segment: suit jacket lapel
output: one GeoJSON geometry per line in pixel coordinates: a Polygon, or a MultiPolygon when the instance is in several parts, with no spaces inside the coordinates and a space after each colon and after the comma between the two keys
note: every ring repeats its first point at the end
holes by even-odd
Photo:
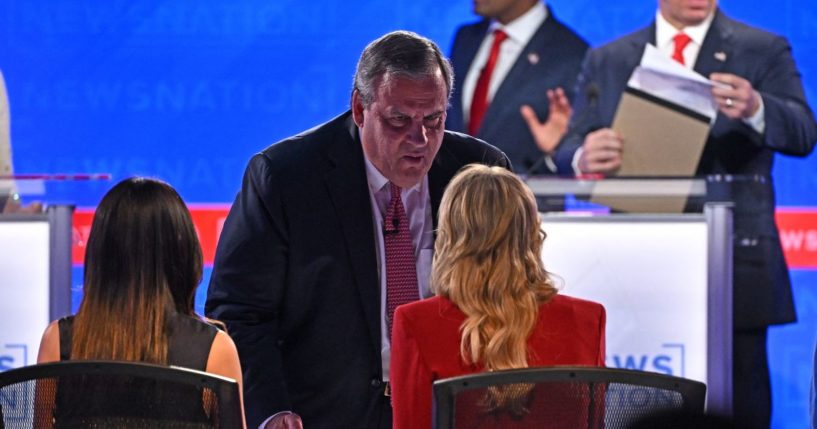
{"type": "MultiPolygon", "coordinates": [[[[625,58],[627,62],[627,68],[630,74],[640,63],[646,46],[648,44],[656,45],[656,31],[655,24],[654,21],[651,25],[633,34],[633,35],[630,39],[630,47],[633,51],[622,54],[622,58],[625,58]]],[[[627,79],[628,81],[631,75],[627,75],[627,79]]]]}
{"type": "Polygon", "coordinates": [[[489,135],[494,127],[503,125],[496,120],[501,116],[495,111],[507,107],[520,82],[525,82],[528,75],[547,72],[546,68],[551,50],[551,45],[558,42],[553,35],[556,24],[551,11],[549,9],[549,16],[536,31],[522,51],[497,90],[486,112],[479,135],[489,135]],[[538,57],[538,61],[531,62],[532,57],[538,57]]]}
{"type": "Polygon", "coordinates": [[[694,67],[695,71],[707,78],[712,73],[721,71],[732,54],[732,47],[730,40],[732,36],[732,32],[727,17],[722,14],[720,10],[716,10],[715,15],[702,45],[694,67]]]}
{"type": "Polygon", "coordinates": [[[463,40],[462,57],[467,59],[467,63],[461,64],[455,64],[455,67],[460,67],[459,72],[462,77],[462,82],[456,83],[461,87],[470,68],[477,55],[478,50],[487,34],[490,23],[488,20],[482,20],[474,31],[470,32],[470,36],[463,40]]]}
{"type": "Polygon", "coordinates": [[[336,144],[332,145],[332,151],[328,154],[336,167],[325,175],[325,181],[333,207],[338,218],[346,244],[353,274],[375,351],[380,354],[380,285],[378,274],[378,263],[375,247],[375,240],[370,199],[363,155],[357,132],[357,128],[349,115],[344,127],[340,127],[337,131],[336,144]]]}
{"type": "Polygon", "coordinates": [[[446,147],[445,138],[428,174],[429,180],[429,195],[432,208],[432,219],[436,237],[436,233],[438,218],[438,212],[442,197],[447,185],[463,164],[457,161],[456,156],[446,147]]]}
{"type": "Polygon", "coordinates": [[[459,35],[452,53],[451,59],[455,75],[455,80],[454,91],[451,101],[451,106],[448,117],[446,121],[446,128],[465,131],[466,127],[464,112],[471,107],[463,105],[463,88],[467,75],[474,60],[487,30],[489,26],[489,21],[485,20],[472,27],[465,27],[459,35]]]}

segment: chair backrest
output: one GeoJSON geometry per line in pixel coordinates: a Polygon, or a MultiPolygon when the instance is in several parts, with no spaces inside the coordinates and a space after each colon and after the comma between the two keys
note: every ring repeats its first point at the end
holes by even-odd
{"type": "Polygon", "coordinates": [[[129,362],[99,361],[66,361],[24,367],[0,373],[0,429],[35,428],[242,428],[238,385],[234,380],[190,369],[129,362]]]}
{"type": "Polygon", "coordinates": [[[607,429],[626,428],[643,417],[662,411],[675,410],[692,413],[703,413],[706,389],[705,384],[697,381],[654,373],[630,370],[588,367],[540,367],[514,370],[478,373],[436,381],[433,386],[434,428],[439,429],[470,428],[603,428],[607,429]]]}

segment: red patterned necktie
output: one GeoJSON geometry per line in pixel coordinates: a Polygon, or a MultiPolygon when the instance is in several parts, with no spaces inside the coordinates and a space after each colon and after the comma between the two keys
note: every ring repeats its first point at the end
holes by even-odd
{"type": "Polygon", "coordinates": [[[685,64],[683,55],[683,51],[686,47],[691,41],[690,37],[684,33],[678,33],[673,37],[674,43],[674,51],[672,57],[673,59],[683,65],[685,64]]]}
{"type": "Polygon", "coordinates": [[[386,267],[386,292],[387,324],[390,338],[391,335],[394,311],[397,306],[419,300],[419,295],[414,252],[408,219],[400,195],[400,188],[394,184],[390,182],[391,199],[385,215],[383,232],[384,240],[386,267]]]}
{"type": "Polygon", "coordinates": [[[488,59],[480,74],[474,92],[470,112],[468,128],[469,134],[474,135],[478,132],[485,113],[489,105],[488,96],[488,91],[490,84],[492,74],[497,62],[502,42],[508,38],[508,35],[501,30],[498,29],[494,31],[494,38],[488,59]]]}

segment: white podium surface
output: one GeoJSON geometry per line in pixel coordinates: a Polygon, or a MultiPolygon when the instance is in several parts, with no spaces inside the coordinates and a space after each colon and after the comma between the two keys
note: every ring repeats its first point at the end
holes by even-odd
{"type": "Polygon", "coordinates": [[[0,372],[35,363],[41,335],[50,321],[50,226],[47,218],[43,215],[40,220],[0,222],[0,372]]]}
{"type": "Polygon", "coordinates": [[[645,370],[707,382],[708,239],[706,222],[703,216],[667,216],[612,215],[600,217],[543,216],[543,228],[547,234],[542,254],[546,269],[556,275],[561,293],[602,303],[607,310],[606,365],[610,367],[645,370]]]}
{"type": "Polygon", "coordinates": [[[0,215],[0,372],[36,363],[37,354],[42,334],[49,322],[70,314],[71,306],[71,254],[73,205],[51,205],[42,213],[16,213],[0,215]]]}

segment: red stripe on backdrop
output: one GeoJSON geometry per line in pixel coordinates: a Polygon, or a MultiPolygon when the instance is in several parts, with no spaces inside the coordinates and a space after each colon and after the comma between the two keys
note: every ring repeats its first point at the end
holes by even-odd
{"type": "MultiPolygon", "coordinates": [[[[817,269],[817,208],[778,208],[776,218],[786,258],[790,268],[797,269],[817,269]]],[[[203,250],[205,264],[212,265],[217,242],[230,207],[229,205],[189,205],[203,250]]],[[[94,208],[80,208],[74,214],[74,234],[73,263],[78,264],[83,264],[85,247],[93,216],[94,208]]]]}
{"type": "MultiPolygon", "coordinates": [[[[230,205],[208,205],[190,204],[189,208],[201,243],[205,265],[212,265],[218,238],[222,230],[224,221],[229,211],[230,205]]],[[[74,264],[83,264],[85,249],[93,218],[94,208],[79,208],[74,212],[73,227],[73,240],[72,259],[74,264]]]]}
{"type": "Polygon", "coordinates": [[[796,269],[817,269],[817,208],[779,208],[776,213],[776,219],[780,234],[781,241],[789,268],[796,269]]]}
{"type": "Polygon", "coordinates": [[[73,217],[72,246],[72,260],[74,264],[83,264],[86,245],[90,231],[93,218],[94,210],[93,208],[77,208],[74,213],[73,217]]]}

